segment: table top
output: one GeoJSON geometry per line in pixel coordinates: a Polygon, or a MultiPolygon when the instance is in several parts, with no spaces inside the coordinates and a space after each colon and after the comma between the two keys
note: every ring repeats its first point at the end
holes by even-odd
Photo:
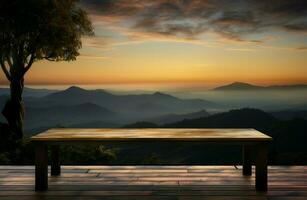
{"type": "Polygon", "coordinates": [[[203,129],[195,128],[191,129],[175,128],[170,129],[166,128],[161,129],[159,128],[141,128],[137,129],[133,128],[57,128],[55,129],[50,129],[35,136],[31,137],[32,141],[50,142],[87,141],[212,141],[217,142],[224,141],[222,142],[233,141],[248,141],[252,142],[263,141],[270,141],[272,138],[254,129],[203,129]]]}

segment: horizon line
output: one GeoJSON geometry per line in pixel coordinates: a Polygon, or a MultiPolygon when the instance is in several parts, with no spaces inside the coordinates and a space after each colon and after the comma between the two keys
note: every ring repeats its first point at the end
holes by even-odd
{"type": "MultiPolygon", "coordinates": [[[[151,88],[148,86],[157,86],[151,89],[156,90],[159,88],[162,89],[174,89],[178,90],[193,89],[208,89],[206,90],[214,89],[219,87],[226,86],[236,83],[248,84],[250,85],[262,87],[283,86],[287,86],[306,85],[307,87],[307,82],[288,83],[270,84],[257,84],[248,82],[234,81],[232,82],[225,83],[219,84],[205,84],[205,83],[200,85],[199,83],[180,84],[182,86],[178,88],[178,83],[170,83],[166,84],[160,83],[148,83],[144,84],[128,83],[121,83],[93,84],[75,84],[77,83],[69,84],[25,84],[24,88],[42,89],[55,88],[53,89],[60,88],[69,88],[75,86],[75,87],[79,87],[85,89],[105,89],[102,87],[96,87],[99,86],[103,86],[108,89],[111,89],[107,87],[112,87],[112,86],[118,89],[121,89],[117,86],[123,86],[122,89],[139,90],[144,90],[145,88],[149,89],[151,88]],[[175,85],[173,84],[177,85],[177,87],[171,87],[171,85],[175,85]],[[133,88],[130,86],[134,86],[133,85],[138,87],[133,88]]],[[[9,84],[4,84],[0,83],[0,88],[9,88],[9,84]]]]}

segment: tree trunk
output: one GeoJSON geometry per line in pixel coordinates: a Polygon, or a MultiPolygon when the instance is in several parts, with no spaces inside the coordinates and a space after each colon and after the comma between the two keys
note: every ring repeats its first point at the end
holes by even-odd
{"type": "Polygon", "coordinates": [[[23,77],[19,79],[12,79],[10,83],[10,88],[11,96],[10,100],[7,101],[4,108],[2,112],[4,116],[7,120],[10,128],[14,135],[14,139],[18,140],[23,138],[23,131],[24,111],[24,105],[22,97],[22,94],[24,86],[24,81],[23,77]]]}

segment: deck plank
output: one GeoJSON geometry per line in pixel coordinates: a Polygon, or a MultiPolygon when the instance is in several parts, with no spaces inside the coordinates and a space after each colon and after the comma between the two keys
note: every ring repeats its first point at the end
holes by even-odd
{"type": "Polygon", "coordinates": [[[61,176],[55,177],[49,177],[49,190],[46,192],[34,192],[34,166],[0,166],[0,199],[9,200],[16,199],[20,200],[47,199],[57,199],[61,200],[72,199],[114,199],[133,200],[137,199],[160,200],[168,200],[172,199],[181,200],[194,200],[198,199],[219,200],[225,199],[234,200],[307,200],[307,166],[269,166],[269,191],[263,193],[254,191],[254,176],[242,176],[242,169],[239,165],[237,170],[232,166],[63,166],[61,176]]]}

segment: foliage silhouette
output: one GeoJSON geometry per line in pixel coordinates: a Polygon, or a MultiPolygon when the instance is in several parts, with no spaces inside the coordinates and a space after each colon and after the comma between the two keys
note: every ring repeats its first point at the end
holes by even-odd
{"type": "Polygon", "coordinates": [[[93,30],[92,25],[85,11],[80,8],[77,4],[77,0],[2,0],[0,3],[0,61],[1,67],[6,77],[10,83],[10,88],[11,98],[6,104],[2,112],[9,124],[10,128],[14,135],[15,139],[19,139],[23,137],[23,128],[24,108],[22,96],[24,85],[24,76],[31,67],[34,62],[45,59],[51,61],[74,61],[79,54],[78,50],[81,48],[81,36],[86,35],[93,35],[93,30]]]}

